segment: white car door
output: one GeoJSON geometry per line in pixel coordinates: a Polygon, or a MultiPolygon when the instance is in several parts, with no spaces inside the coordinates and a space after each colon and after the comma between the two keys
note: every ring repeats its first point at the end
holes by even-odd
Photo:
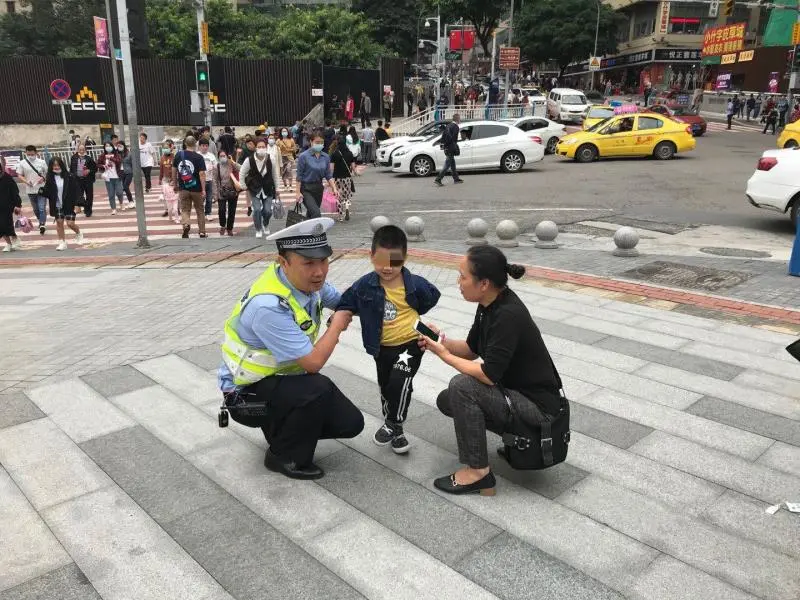
{"type": "Polygon", "coordinates": [[[507,148],[509,126],[502,124],[481,124],[473,126],[473,132],[471,137],[472,155],[472,168],[499,167],[501,159],[507,148]]]}

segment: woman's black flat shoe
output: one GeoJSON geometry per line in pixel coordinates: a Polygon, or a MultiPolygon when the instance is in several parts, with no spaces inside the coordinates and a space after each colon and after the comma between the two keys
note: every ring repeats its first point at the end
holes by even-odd
{"type": "Polygon", "coordinates": [[[434,480],[434,486],[438,489],[444,492],[457,495],[476,493],[486,496],[491,496],[495,495],[496,480],[492,472],[490,472],[479,481],[466,485],[460,485],[455,482],[455,474],[448,475],[434,480]]]}

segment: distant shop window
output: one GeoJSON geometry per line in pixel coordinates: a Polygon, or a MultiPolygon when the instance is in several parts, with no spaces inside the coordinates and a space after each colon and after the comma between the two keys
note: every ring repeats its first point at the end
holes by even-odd
{"type": "Polygon", "coordinates": [[[7,0],[6,3],[6,12],[9,13],[15,13],[16,11],[16,1],[14,0],[7,0]]]}
{"type": "Polygon", "coordinates": [[[709,11],[708,4],[697,4],[671,3],[669,26],[669,33],[676,34],[701,35],[707,27],[716,25],[716,19],[708,16],[709,11]]]}
{"type": "Polygon", "coordinates": [[[655,30],[655,20],[647,20],[643,21],[637,21],[634,26],[634,32],[633,37],[636,38],[644,37],[652,34],[655,30]]]}

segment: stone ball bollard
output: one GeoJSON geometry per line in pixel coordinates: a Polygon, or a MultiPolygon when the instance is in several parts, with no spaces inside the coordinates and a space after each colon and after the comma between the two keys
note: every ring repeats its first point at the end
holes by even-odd
{"type": "Polygon", "coordinates": [[[405,220],[404,228],[408,241],[413,242],[425,242],[424,231],[425,225],[423,219],[418,216],[412,216],[405,220]]]}
{"type": "Polygon", "coordinates": [[[507,219],[499,222],[496,227],[496,234],[498,238],[497,247],[508,248],[518,247],[519,243],[517,239],[520,231],[519,227],[513,220],[507,219]]]}
{"type": "Polygon", "coordinates": [[[466,241],[466,245],[473,246],[485,245],[488,243],[485,236],[488,233],[489,227],[488,223],[484,220],[480,218],[474,218],[468,222],[466,229],[469,237],[466,241]]]}
{"type": "Polygon", "coordinates": [[[384,226],[391,224],[390,219],[384,216],[376,216],[371,219],[370,224],[370,228],[373,234],[379,229],[384,226]]]}
{"type": "Polygon", "coordinates": [[[639,252],[636,248],[640,238],[638,232],[634,229],[627,226],[623,226],[616,230],[613,238],[616,248],[613,252],[613,256],[628,257],[634,257],[639,256],[639,252]]]}
{"type": "Polygon", "coordinates": [[[534,247],[541,249],[557,249],[559,244],[555,241],[558,234],[558,227],[556,223],[552,221],[542,221],[536,225],[534,232],[537,239],[534,247]]]}

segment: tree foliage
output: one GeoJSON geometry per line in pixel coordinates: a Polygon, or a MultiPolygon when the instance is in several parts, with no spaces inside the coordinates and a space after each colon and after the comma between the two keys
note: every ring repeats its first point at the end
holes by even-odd
{"type": "Polygon", "coordinates": [[[352,4],[353,11],[361,12],[374,26],[373,36],[375,40],[405,59],[411,60],[416,56],[418,39],[431,37],[427,30],[420,28],[425,18],[436,15],[436,7],[435,0],[354,0],[352,4]]]}
{"type": "MultiPolygon", "coordinates": [[[[207,0],[206,5],[206,19],[209,25],[210,55],[235,58],[294,58],[319,60],[328,65],[376,68],[381,56],[392,55],[384,46],[373,39],[373,25],[363,14],[332,6],[309,9],[289,8],[276,16],[253,10],[234,10],[229,0],[207,0]]],[[[18,55],[95,56],[92,15],[105,15],[104,0],[25,0],[32,9],[0,17],[0,56],[18,55]]],[[[194,0],[146,0],[146,16],[151,56],[182,59],[198,57],[198,36],[194,0]]]]}
{"type": "Polygon", "coordinates": [[[586,59],[593,53],[598,5],[600,6],[600,19],[597,51],[599,56],[617,52],[616,36],[621,17],[607,6],[594,0],[538,0],[527,4],[515,29],[515,36],[523,54],[534,62],[556,61],[562,70],[572,62],[586,59]]]}
{"type": "Polygon", "coordinates": [[[94,56],[94,29],[92,17],[105,15],[104,0],[23,0],[23,9],[16,13],[11,13],[0,16],[0,56],[41,55],[69,57],[94,56]]]}

